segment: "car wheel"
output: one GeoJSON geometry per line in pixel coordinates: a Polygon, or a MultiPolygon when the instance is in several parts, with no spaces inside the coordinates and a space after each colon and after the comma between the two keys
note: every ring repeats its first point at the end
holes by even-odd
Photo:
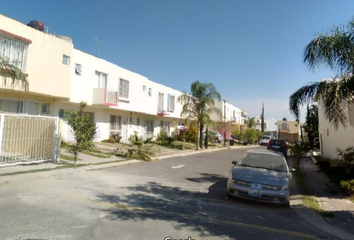
{"type": "Polygon", "coordinates": [[[228,199],[230,199],[234,200],[236,197],[231,194],[227,191],[227,195],[228,199]]]}

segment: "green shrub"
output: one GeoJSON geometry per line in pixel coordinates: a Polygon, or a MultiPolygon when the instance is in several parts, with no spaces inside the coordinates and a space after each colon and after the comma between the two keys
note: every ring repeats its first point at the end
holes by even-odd
{"type": "Polygon", "coordinates": [[[258,132],[260,132],[255,129],[246,129],[245,132],[244,139],[250,144],[255,144],[258,138],[258,132]]]}
{"type": "Polygon", "coordinates": [[[354,147],[349,147],[344,150],[338,149],[337,148],[338,156],[339,156],[338,161],[338,166],[342,167],[345,171],[344,170],[344,174],[350,176],[354,176],[354,147]]]}
{"type": "Polygon", "coordinates": [[[299,143],[297,142],[290,145],[291,149],[291,152],[293,156],[294,160],[294,165],[297,170],[299,169],[301,158],[310,150],[309,145],[307,142],[301,142],[299,143]]]}
{"type": "Polygon", "coordinates": [[[340,182],[340,186],[345,192],[347,194],[352,197],[354,197],[354,179],[347,181],[342,181],[340,182]]]}
{"type": "Polygon", "coordinates": [[[177,135],[177,140],[180,141],[185,142],[186,140],[186,132],[182,130],[181,130],[178,136],[177,135]]]}
{"type": "Polygon", "coordinates": [[[160,132],[157,137],[156,140],[161,141],[166,141],[168,137],[166,130],[163,128],[162,129],[161,127],[160,132]]]}
{"type": "Polygon", "coordinates": [[[232,133],[236,138],[237,140],[242,141],[244,140],[245,134],[245,130],[240,130],[242,131],[233,131],[232,133]]]}
{"type": "Polygon", "coordinates": [[[186,141],[196,143],[198,138],[198,130],[196,126],[193,125],[189,127],[186,133],[186,141]]]}

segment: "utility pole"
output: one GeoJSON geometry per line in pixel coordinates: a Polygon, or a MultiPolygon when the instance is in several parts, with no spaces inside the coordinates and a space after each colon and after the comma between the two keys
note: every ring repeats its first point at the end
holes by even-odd
{"type": "Polygon", "coordinates": [[[224,117],[223,115],[224,119],[224,147],[226,147],[226,99],[223,100],[224,104],[224,117]]]}
{"type": "Polygon", "coordinates": [[[99,39],[96,35],[95,39],[96,49],[96,57],[98,57],[98,49],[99,43],[99,39]]]}
{"type": "Polygon", "coordinates": [[[261,130],[264,134],[264,104],[263,102],[262,107],[261,122],[261,130]]]}

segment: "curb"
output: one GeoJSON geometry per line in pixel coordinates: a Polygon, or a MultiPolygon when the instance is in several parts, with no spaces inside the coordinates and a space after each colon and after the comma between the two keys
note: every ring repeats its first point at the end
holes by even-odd
{"type": "Polygon", "coordinates": [[[348,240],[354,239],[354,235],[351,234],[332,225],[327,222],[321,215],[310,209],[305,206],[302,200],[302,196],[299,192],[299,190],[297,184],[295,179],[293,183],[294,184],[295,192],[299,193],[291,197],[296,199],[291,199],[291,204],[290,206],[293,211],[299,216],[305,220],[319,229],[338,238],[348,240]]]}
{"type": "Polygon", "coordinates": [[[248,148],[257,147],[257,144],[256,146],[250,145],[252,146],[229,146],[225,148],[224,147],[220,148],[212,149],[206,149],[197,151],[182,153],[171,154],[158,156],[151,159],[154,161],[156,161],[169,158],[176,157],[182,157],[189,156],[193,155],[206,153],[218,151],[225,150],[233,149],[237,149],[248,148]]]}

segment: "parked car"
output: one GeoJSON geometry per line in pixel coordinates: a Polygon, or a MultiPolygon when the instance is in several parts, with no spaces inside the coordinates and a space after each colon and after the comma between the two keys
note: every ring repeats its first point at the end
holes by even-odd
{"type": "MultiPolygon", "coordinates": [[[[219,143],[223,141],[224,138],[223,137],[219,132],[215,131],[208,131],[209,139],[212,139],[219,143]]],[[[206,133],[204,131],[203,135],[204,139],[206,137],[206,133]]]]}
{"type": "Polygon", "coordinates": [[[264,202],[268,202],[280,204],[288,206],[289,204],[289,185],[291,178],[291,174],[285,158],[282,154],[277,152],[258,149],[254,149],[246,152],[239,161],[231,161],[234,165],[229,174],[227,186],[227,190],[229,197],[234,197],[264,202]]]}
{"type": "Polygon", "coordinates": [[[269,150],[271,150],[283,153],[283,154],[285,158],[287,157],[288,147],[288,146],[285,140],[279,139],[273,139],[269,141],[267,148],[269,150]]]}
{"type": "Polygon", "coordinates": [[[272,138],[273,137],[269,135],[265,135],[260,139],[259,144],[262,145],[267,146],[269,142],[272,138]]]}

